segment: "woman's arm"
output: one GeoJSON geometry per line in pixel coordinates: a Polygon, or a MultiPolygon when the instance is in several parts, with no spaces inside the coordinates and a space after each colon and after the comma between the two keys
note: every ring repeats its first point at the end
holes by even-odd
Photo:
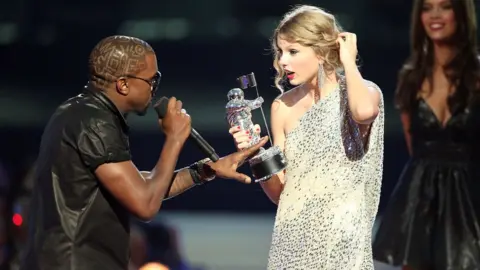
{"type": "Polygon", "coordinates": [[[410,115],[406,112],[402,112],[401,115],[401,119],[404,135],[407,146],[408,151],[411,157],[412,153],[411,137],[410,130],[410,115]]]}
{"type": "Polygon", "coordinates": [[[362,125],[370,125],[376,118],[379,112],[379,107],[381,96],[379,91],[375,87],[367,85],[367,84],[361,75],[355,63],[344,65],[347,86],[348,100],[349,107],[354,121],[362,125]]]}
{"type": "MultiPolygon", "coordinates": [[[[271,109],[271,128],[273,140],[273,144],[279,146],[283,152],[285,147],[285,142],[284,119],[286,118],[287,110],[286,106],[280,100],[276,99],[272,104],[271,109]]],[[[282,171],[268,180],[261,183],[263,190],[273,203],[278,204],[281,192],[283,191],[284,183],[284,172],[282,171]]]]}

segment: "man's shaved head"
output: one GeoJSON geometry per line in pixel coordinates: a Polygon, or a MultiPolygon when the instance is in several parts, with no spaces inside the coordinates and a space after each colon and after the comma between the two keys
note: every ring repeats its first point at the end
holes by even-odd
{"type": "Polygon", "coordinates": [[[96,45],[90,54],[89,63],[90,81],[101,87],[105,87],[108,83],[115,82],[119,77],[127,75],[135,75],[147,68],[146,57],[147,54],[154,54],[152,47],[146,42],[140,39],[132,37],[116,35],[105,38],[96,45]]]}

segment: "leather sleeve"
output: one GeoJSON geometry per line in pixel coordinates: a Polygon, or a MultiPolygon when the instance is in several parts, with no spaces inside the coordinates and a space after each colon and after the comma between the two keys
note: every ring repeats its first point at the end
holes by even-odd
{"type": "Polygon", "coordinates": [[[104,119],[92,118],[87,121],[82,123],[82,127],[77,138],[77,144],[79,153],[84,163],[91,171],[95,171],[97,167],[105,163],[113,163],[131,160],[131,155],[127,135],[123,133],[121,127],[116,123],[114,119],[104,119]]]}

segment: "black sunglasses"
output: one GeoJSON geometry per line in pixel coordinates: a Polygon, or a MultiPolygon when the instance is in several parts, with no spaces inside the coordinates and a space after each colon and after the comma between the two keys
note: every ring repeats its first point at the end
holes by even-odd
{"type": "MultiPolygon", "coordinates": [[[[153,77],[152,75],[152,78],[148,79],[143,78],[132,75],[123,75],[116,77],[119,78],[124,77],[129,78],[142,80],[143,81],[150,85],[151,89],[151,94],[153,97],[156,93],[161,79],[161,74],[158,70],[153,77]]],[[[98,74],[93,75],[98,78],[102,79],[106,81],[113,82],[117,81],[117,79],[111,79],[105,78],[105,77],[98,74]]]]}
{"type": "Polygon", "coordinates": [[[124,75],[119,77],[124,77],[142,80],[143,81],[150,85],[151,89],[151,93],[153,97],[156,93],[158,89],[159,83],[161,79],[161,74],[158,70],[153,77],[149,79],[146,79],[139,77],[131,75],[124,75]]]}

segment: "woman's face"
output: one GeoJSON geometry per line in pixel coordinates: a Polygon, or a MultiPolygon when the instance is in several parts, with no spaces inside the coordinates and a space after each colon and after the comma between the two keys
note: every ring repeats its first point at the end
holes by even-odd
{"type": "Polygon", "coordinates": [[[443,42],[447,41],[452,38],[456,31],[457,25],[453,8],[450,0],[425,0],[423,4],[421,16],[421,20],[426,33],[430,39],[434,42],[443,42]]]}
{"type": "Polygon", "coordinates": [[[291,85],[299,85],[305,83],[315,83],[316,81],[320,63],[315,51],[311,47],[307,47],[297,43],[292,43],[279,37],[277,39],[277,45],[279,49],[279,65],[284,71],[291,85]]]}

